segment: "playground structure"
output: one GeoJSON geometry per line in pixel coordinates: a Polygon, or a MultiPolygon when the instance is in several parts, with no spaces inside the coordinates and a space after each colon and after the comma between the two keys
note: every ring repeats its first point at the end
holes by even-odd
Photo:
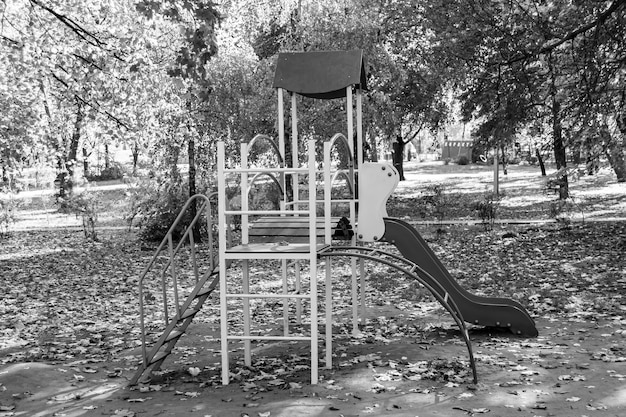
{"type": "Polygon", "coordinates": [[[233,342],[242,344],[245,365],[251,365],[252,341],[281,341],[310,343],[311,384],[317,384],[319,377],[319,341],[323,340],[325,351],[324,366],[332,368],[333,279],[332,258],[349,256],[351,268],[352,331],[356,334],[365,309],[365,261],[384,264],[421,283],[447,311],[458,326],[466,346],[475,383],[477,374],[466,322],[482,326],[503,327],[518,335],[537,336],[537,331],[533,320],[519,303],[505,298],[481,297],[466,292],[449,273],[417,231],[407,222],[387,217],[386,202],[399,182],[398,173],[391,164],[363,162],[362,105],[366,81],[362,50],[279,54],[274,82],[278,97],[278,139],[261,134],[240,145],[240,163],[236,166],[227,166],[229,152],[223,142],[218,143],[218,192],[208,196],[192,196],[139,279],[140,324],[142,336],[142,362],[130,383],[135,385],[149,371],[158,370],[207,300],[219,291],[220,333],[222,384],[229,384],[229,353],[233,342]],[[346,134],[338,133],[327,140],[301,140],[298,136],[298,117],[297,104],[299,96],[317,99],[344,99],[346,112],[346,134]],[[282,306],[282,334],[263,334],[255,329],[251,303],[269,298],[282,306]],[[259,261],[279,262],[282,287],[279,292],[251,292],[251,280],[255,279],[251,263],[259,261]],[[148,290],[152,271],[156,267],[161,287],[158,297],[163,306],[160,313],[165,325],[149,350],[150,326],[146,321],[149,309],[146,300],[155,295],[148,290]],[[260,181],[270,182],[278,188],[282,197],[279,208],[259,210],[251,207],[250,192],[260,181]],[[275,155],[276,167],[258,167],[250,162],[251,149],[264,142],[275,155]],[[201,204],[176,245],[173,236],[189,205],[195,201],[201,204]],[[240,207],[230,206],[227,196],[227,178],[236,178],[240,191],[240,207]],[[197,244],[192,231],[196,223],[207,221],[208,241],[202,246],[197,244]],[[176,256],[185,250],[191,268],[185,276],[177,265],[176,256]],[[239,242],[232,243],[230,227],[233,218],[240,219],[241,235],[239,242]],[[290,138],[285,135],[285,92],[290,98],[290,138]],[[347,196],[338,198],[332,194],[333,188],[341,179],[347,184],[347,196]],[[347,166],[341,170],[334,162],[333,155],[343,150],[347,166]],[[241,280],[231,279],[233,261],[240,265],[241,280]],[[211,240],[216,216],[218,243],[211,240]],[[292,323],[307,331],[292,331],[292,323]],[[200,259],[208,260],[208,264],[201,268],[200,259]],[[212,209],[217,198],[217,216],[212,209]],[[191,278],[191,287],[182,285],[191,278]],[[322,322],[324,335],[319,334],[322,322]],[[318,313],[323,305],[323,316],[318,313]]]}

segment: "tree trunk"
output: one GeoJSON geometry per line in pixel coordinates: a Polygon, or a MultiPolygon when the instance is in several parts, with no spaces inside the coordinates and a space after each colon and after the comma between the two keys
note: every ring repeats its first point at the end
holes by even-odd
{"type": "Polygon", "coordinates": [[[89,153],[87,152],[87,148],[83,146],[82,150],[83,158],[83,174],[85,177],[89,176],[89,159],[88,161],[89,153]]]}
{"type": "Polygon", "coordinates": [[[572,147],[572,155],[573,163],[578,166],[582,161],[581,154],[581,146],[580,142],[577,141],[572,147]]]}
{"type": "Polygon", "coordinates": [[[612,157],[617,160],[611,164],[616,174],[618,182],[626,182],[626,160],[625,156],[626,152],[626,108],[625,106],[616,119],[617,126],[621,137],[617,140],[613,140],[611,150],[612,157]],[[620,144],[620,140],[621,138],[621,147],[620,144]]]}
{"type": "Polygon", "coordinates": [[[370,129],[368,129],[367,136],[367,137],[369,141],[369,160],[372,162],[378,162],[377,148],[376,139],[375,135],[371,135],[370,129]]]}
{"type": "Polygon", "coordinates": [[[59,156],[58,164],[61,171],[59,175],[59,198],[66,198],[72,195],[74,185],[73,180],[77,155],[78,146],[80,141],[81,131],[81,126],[84,115],[82,109],[83,104],[77,100],[77,107],[76,118],[74,126],[74,130],[71,136],[69,146],[67,149],[67,154],[59,156]]]}
{"type": "Polygon", "coordinates": [[[553,140],[554,152],[557,170],[563,170],[559,178],[559,199],[565,199],[569,197],[568,177],[566,171],[566,153],[562,135],[562,126],[560,116],[561,103],[559,101],[556,97],[556,93],[553,91],[552,102],[553,132],[553,140]]]}
{"type": "Polygon", "coordinates": [[[393,149],[392,158],[393,164],[399,174],[399,180],[401,181],[405,180],[404,176],[403,165],[403,155],[405,143],[398,135],[396,142],[393,143],[393,149]]]}
{"type": "Polygon", "coordinates": [[[504,145],[501,145],[501,153],[502,157],[501,161],[504,175],[508,175],[508,164],[506,150],[504,145]]]}
{"type": "MultiPolygon", "coordinates": [[[[195,196],[196,192],[196,178],[195,155],[195,140],[190,133],[188,140],[188,152],[189,174],[188,183],[189,197],[195,196]]],[[[197,221],[194,226],[192,233],[196,242],[201,242],[201,235],[200,230],[201,222],[197,221]]],[[[190,218],[194,219],[197,214],[197,205],[195,200],[190,206],[190,218]]]]}
{"type": "Polygon", "coordinates": [[[538,148],[535,148],[535,155],[536,155],[540,168],[542,177],[547,175],[546,172],[545,164],[542,156],[538,148]]]}
{"type": "Polygon", "coordinates": [[[108,143],[105,143],[104,148],[105,146],[105,169],[107,169],[107,171],[110,167],[110,158],[109,147],[108,143]]]}
{"type": "Polygon", "coordinates": [[[135,142],[132,150],[133,168],[133,176],[137,176],[137,170],[139,151],[140,153],[139,144],[135,142]]]}
{"type": "MultiPolygon", "coordinates": [[[[189,113],[187,117],[188,153],[188,162],[189,166],[188,183],[189,196],[190,198],[196,194],[196,177],[195,154],[195,139],[192,130],[190,116],[191,118],[191,102],[187,100],[187,109],[189,113]]],[[[199,242],[202,240],[200,230],[201,222],[197,221],[194,226],[192,231],[195,241],[199,242]]],[[[197,201],[193,201],[190,207],[191,219],[195,218],[197,214],[197,201]]],[[[208,231],[209,234],[212,231],[208,231]]]]}
{"type": "Polygon", "coordinates": [[[608,127],[605,123],[600,129],[600,133],[607,158],[616,175],[618,182],[626,182],[626,158],[624,154],[624,149],[618,141],[611,137],[611,135],[608,127]]]}

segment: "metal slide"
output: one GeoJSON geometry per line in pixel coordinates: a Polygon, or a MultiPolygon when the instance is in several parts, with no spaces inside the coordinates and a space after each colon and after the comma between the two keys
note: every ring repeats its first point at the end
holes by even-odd
{"type": "Polygon", "coordinates": [[[517,335],[531,337],[536,337],[538,333],[535,323],[526,310],[521,304],[513,300],[504,298],[478,296],[470,293],[463,288],[459,284],[450,274],[415,228],[406,222],[393,218],[385,218],[385,233],[382,239],[394,245],[404,257],[418,265],[424,270],[426,274],[418,272],[422,279],[428,282],[434,280],[433,288],[443,288],[446,292],[439,295],[443,296],[447,294],[453,298],[465,321],[476,325],[505,328],[517,335]]]}

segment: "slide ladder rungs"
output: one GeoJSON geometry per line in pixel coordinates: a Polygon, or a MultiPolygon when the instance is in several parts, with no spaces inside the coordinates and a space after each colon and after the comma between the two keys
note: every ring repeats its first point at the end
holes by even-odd
{"type": "Polygon", "coordinates": [[[176,339],[180,337],[184,334],[186,329],[184,330],[174,330],[171,332],[170,333],[165,340],[167,342],[172,341],[170,340],[176,339]]]}
{"type": "Polygon", "coordinates": [[[228,340],[254,340],[277,341],[311,341],[313,337],[309,336],[256,336],[252,335],[248,336],[240,336],[232,335],[227,337],[228,340]]]}
{"type": "Polygon", "coordinates": [[[201,309],[200,307],[196,308],[188,308],[178,319],[178,321],[182,321],[190,317],[192,317],[196,315],[201,309]]]}
{"type": "Polygon", "coordinates": [[[284,294],[274,294],[270,293],[254,294],[238,294],[230,293],[225,295],[228,298],[243,298],[247,299],[256,298],[272,298],[287,299],[291,298],[296,299],[311,299],[311,295],[295,294],[296,293],[284,294]]]}
{"type": "Polygon", "coordinates": [[[164,360],[171,352],[171,350],[166,350],[164,351],[160,351],[151,359],[150,364],[151,365],[152,365],[164,360]]]}

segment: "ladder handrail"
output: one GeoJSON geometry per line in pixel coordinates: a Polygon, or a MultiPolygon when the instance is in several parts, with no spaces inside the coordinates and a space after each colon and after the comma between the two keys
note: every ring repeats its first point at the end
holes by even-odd
{"type": "MultiPolygon", "coordinates": [[[[190,197],[184,205],[173,223],[168,230],[147,266],[143,270],[138,279],[139,310],[140,322],[140,328],[142,340],[142,359],[145,367],[147,364],[147,356],[144,301],[144,280],[152,268],[163,251],[168,250],[169,254],[169,258],[164,266],[160,275],[162,283],[164,308],[165,324],[169,321],[168,313],[167,292],[165,276],[167,269],[174,266],[174,258],[188,237],[193,251],[195,251],[195,244],[193,238],[193,228],[205,210],[208,212],[207,221],[209,229],[209,244],[212,248],[213,240],[211,234],[212,223],[211,198],[217,197],[217,192],[213,192],[208,196],[201,194],[196,194],[190,197]],[[174,248],[173,244],[172,235],[184,217],[187,210],[195,200],[204,200],[202,204],[186,229],[178,244],[174,248]]],[[[178,300],[178,290],[176,277],[173,275],[174,283],[174,291],[175,299],[178,300]]],[[[211,255],[209,269],[214,270],[216,265],[213,254],[211,255]]],[[[177,302],[177,315],[179,312],[180,306],[177,302]]],[[[196,273],[196,268],[194,264],[194,273],[196,273]]],[[[194,260],[196,256],[192,256],[194,260]]]]}

